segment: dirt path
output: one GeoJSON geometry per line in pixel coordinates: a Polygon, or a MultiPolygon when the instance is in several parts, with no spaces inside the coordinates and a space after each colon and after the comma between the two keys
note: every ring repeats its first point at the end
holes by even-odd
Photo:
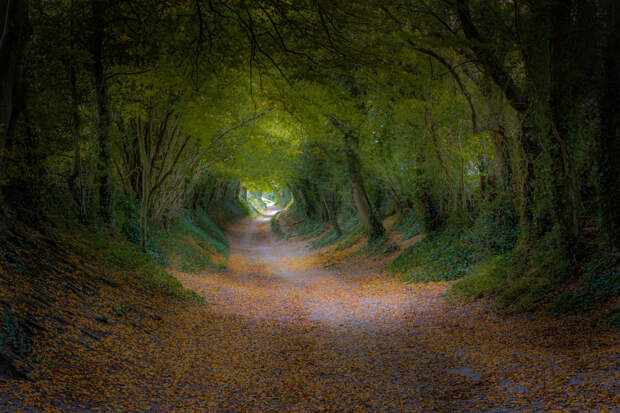
{"type": "Polygon", "coordinates": [[[215,398],[212,410],[257,411],[459,411],[500,412],[526,411],[614,411],[618,401],[618,354],[613,335],[592,337],[583,334],[577,321],[552,322],[547,320],[502,319],[484,311],[480,305],[470,306],[451,304],[442,296],[448,286],[444,283],[405,285],[392,278],[359,267],[354,270],[323,266],[319,258],[298,241],[278,240],[270,233],[269,216],[241,222],[230,231],[232,250],[228,272],[196,275],[179,274],[185,285],[202,293],[211,305],[209,310],[220,317],[221,325],[207,327],[221,334],[211,342],[210,360],[219,365],[222,382],[212,386],[215,398]],[[218,358],[218,343],[232,346],[218,358]]]}
{"type": "Polygon", "coordinates": [[[0,412],[323,412],[613,412],[618,411],[620,369],[617,332],[597,330],[582,318],[533,316],[503,317],[485,311],[486,305],[452,304],[444,297],[448,283],[404,284],[380,271],[380,262],[373,262],[371,256],[327,249],[320,253],[306,248],[302,240],[277,240],[270,231],[269,217],[241,221],[230,232],[232,251],[227,270],[199,274],[177,273],[178,279],[207,298],[209,305],[176,299],[133,283],[122,268],[105,276],[108,282],[76,295],[63,294],[67,280],[78,280],[108,268],[91,268],[87,259],[79,272],[57,276],[46,302],[45,330],[37,344],[38,363],[29,380],[0,380],[0,412]],[[52,300],[62,300],[68,319],[58,318],[58,307],[47,307],[52,300]],[[105,320],[92,318],[97,314],[105,314],[105,320]]]}

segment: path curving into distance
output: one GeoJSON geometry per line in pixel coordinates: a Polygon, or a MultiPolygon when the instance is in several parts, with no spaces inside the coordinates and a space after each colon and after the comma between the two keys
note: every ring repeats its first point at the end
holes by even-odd
{"type": "Polygon", "coordinates": [[[178,275],[186,286],[197,291],[207,299],[210,322],[193,335],[207,334],[205,345],[210,347],[205,361],[212,364],[215,379],[206,377],[210,411],[349,411],[427,412],[600,411],[612,410],[618,393],[618,353],[604,341],[585,344],[572,324],[502,318],[485,311],[482,305],[450,304],[445,297],[447,283],[407,284],[359,265],[343,267],[326,265],[315,251],[310,251],[300,240],[280,240],[270,230],[270,219],[278,211],[272,207],[260,218],[242,220],[229,231],[229,238],[232,246],[228,272],[178,275]],[[597,351],[597,345],[606,350],[597,351]]]}

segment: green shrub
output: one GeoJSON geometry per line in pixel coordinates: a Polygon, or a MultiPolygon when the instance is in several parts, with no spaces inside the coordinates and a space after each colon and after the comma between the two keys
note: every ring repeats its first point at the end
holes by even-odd
{"type": "Polygon", "coordinates": [[[411,210],[407,215],[400,217],[395,226],[395,229],[404,235],[405,240],[409,239],[419,234],[423,231],[423,226],[418,217],[415,210],[411,210]]]}
{"type": "Polygon", "coordinates": [[[450,228],[438,233],[428,235],[423,239],[404,250],[388,267],[392,271],[400,273],[404,280],[423,282],[428,281],[451,280],[466,276],[471,270],[471,265],[476,262],[476,252],[470,234],[456,228],[450,228]]]}
{"type": "Polygon", "coordinates": [[[261,212],[267,209],[267,205],[266,204],[263,200],[262,198],[254,196],[249,196],[248,199],[248,203],[256,210],[260,213],[261,212]]]}
{"type": "Polygon", "coordinates": [[[322,234],[322,236],[315,240],[310,243],[311,248],[317,249],[325,247],[334,243],[341,239],[341,238],[333,228],[331,228],[322,234]]]}
{"type": "MultiPolygon", "coordinates": [[[[404,280],[420,282],[447,280],[453,280],[467,276],[474,270],[474,265],[488,258],[504,254],[515,247],[518,237],[518,223],[511,204],[497,199],[485,207],[472,224],[465,215],[456,214],[439,230],[428,233],[425,238],[404,250],[390,265],[389,269],[401,275],[404,280]]],[[[423,226],[413,210],[397,223],[397,229],[405,234],[409,238],[420,233],[423,226]]]]}
{"type": "Polygon", "coordinates": [[[280,238],[282,238],[286,235],[282,229],[279,221],[282,211],[280,211],[271,218],[270,223],[271,229],[274,234],[280,238]]]}
{"type": "Polygon", "coordinates": [[[453,285],[450,292],[452,296],[467,301],[471,301],[494,295],[501,291],[502,283],[502,279],[501,268],[506,264],[507,260],[506,256],[494,256],[480,262],[473,267],[470,275],[464,278],[453,285]]]}
{"type": "MultiPolygon", "coordinates": [[[[138,246],[115,234],[104,231],[89,231],[82,227],[81,239],[85,242],[82,245],[84,254],[93,254],[96,260],[111,268],[128,270],[136,274],[135,282],[180,298],[189,299],[200,302],[204,302],[203,298],[193,291],[185,288],[176,278],[166,271],[160,262],[150,253],[142,251],[138,246]]],[[[76,228],[76,232],[80,230],[76,228]]]]}
{"type": "Polygon", "coordinates": [[[620,276],[619,259],[618,254],[610,253],[597,255],[591,260],[587,267],[581,288],[567,291],[556,297],[551,307],[551,311],[556,314],[587,311],[594,308],[598,305],[620,295],[620,276]]]}
{"type": "Polygon", "coordinates": [[[306,219],[294,228],[296,229],[297,235],[304,239],[312,238],[326,231],[327,227],[325,223],[320,220],[316,220],[306,219]]]}
{"type": "Polygon", "coordinates": [[[155,261],[165,266],[172,266],[176,269],[186,272],[197,272],[214,266],[210,257],[214,255],[229,255],[229,247],[225,236],[217,225],[200,209],[191,214],[184,214],[174,221],[168,232],[159,227],[153,227],[150,238],[148,249],[155,261]]]}

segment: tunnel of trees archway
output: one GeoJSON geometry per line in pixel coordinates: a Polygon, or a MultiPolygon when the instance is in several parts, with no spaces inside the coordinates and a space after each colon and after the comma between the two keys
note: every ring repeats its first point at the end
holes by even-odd
{"type": "Polygon", "coordinates": [[[473,227],[484,240],[497,239],[497,231],[511,232],[496,252],[503,255],[512,250],[510,267],[516,275],[528,272],[527,267],[551,274],[554,279],[566,279],[603,255],[616,257],[620,241],[620,167],[618,56],[620,11],[616,1],[469,2],[286,1],[272,0],[231,4],[225,1],[115,2],[107,0],[8,0],[0,3],[0,189],[3,209],[14,208],[33,221],[52,216],[118,229],[138,209],[141,246],[147,249],[149,225],[166,226],[187,210],[207,208],[224,199],[244,200],[245,187],[288,189],[300,218],[323,221],[341,237],[344,218],[358,217],[371,243],[380,241],[386,232],[381,220],[391,213],[412,217],[430,235],[455,226],[463,232],[473,227]]]}

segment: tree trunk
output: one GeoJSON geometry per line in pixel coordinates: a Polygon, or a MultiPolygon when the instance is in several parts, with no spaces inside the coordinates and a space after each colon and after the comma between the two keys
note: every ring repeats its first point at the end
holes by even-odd
{"type": "Polygon", "coordinates": [[[385,230],[372,205],[367,194],[365,187],[359,159],[352,149],[348,148],[346,153],[349,176],[352,185],[353,199],[357,209],[364,223],[369,238],[369,242],[373,242],[381,238],[384,234],[385,230]]]}
{"type": "Polygon", "coordinates": [[[143,190],[141,202],[140,213],[140,228],[141,234],[140,245],[143,251],[146,251],[147,244],[148,238],[148,218],[149,204],[148,195],[144,192],[147,192],[143,190]]]}
{"type": "Polygon", "coordinates": [[[79,209],[79,221],[84,222],[86,215],[86,208],[85,189],[81,163],[80,134],[79,129],[80,121],[78,108],[79,100],[76,84],[76,74],[75,67],[72,65],[70,69],[71,99],[72,97],[72,113],[71,132],[73,140],[73,153],[74,159],[73,170],[68,179],[68,186],[79,209]]]}
{"type": "Polygon", "coordinates": [[[338,237],[342,237],[342,231],[339,225],[338,221],[337,210],[337,206],[336,199],[334,194],[330,192],[328,196],[324,200],[326,208],[328,212],[328,216],[329,218],[330,224],[336,233],[338,237]]]}
{"type": "Polygon", "coordinates": [[[501,181],[502,190],[508,195],[510,199],[514,201],[513,188],[512,155],[507,137],[506,137],[503,123],[499,122],[493,126],[495,126],[494,130],[491,131],[491,137],[497,162],[497,167],[499,170],[499,174],[501,181]]]}
{"type": "Polygon", "coordinates": [[[489,189],[490,185],[493,181],[490,177],[487,159],[483,155],[479,155],[478,158],[479,182],[480,189],[482,197],[483,202],[485,203],[490,199],[489,189]]]}
{"type": "Polygon", "coordinates": [[[553,0],[546,16],[551,27],[549,48],[550,78],[549,98],[551,125],[548,138],[552,163],[551,198],[551,212],[559,229],[558,241],[567,258],[574,263],[577,254],[580,225],[577,214],[578,193],[573,176],[573,167],[567,141],[569,137],[570,129],[569,118],[575,115],[575,96],[580,96],[580,85],[574,85],[572,81],[582,69],[574,64],[580,59],[575,53],[574,40],[574,25],[572,13],[573,5],[572,0],[553,0]]]}
{"type": "MultiPolygon", "coordinates": [[[[69,55],[69,78],[71,93],[71,109],[72,113],[71,126],[71,133],[73,141],[73,153],[74,159],[73,170],[67,179],[69,188],[79,209],[78,215],[80,222],[84,222],[86,215],[86,207],[85,190],[81,162],[80,137],[79,97],[77,89],[76,68],[74,59],[69,55]]],[[[70,25],[71,51],[74,50],[74,26],[73,9],[74,5],[72,0],[70,7],[71,7],[70,25]]]]}
{"type": "Polygon", "coordinates": [[[493,196],[506,196],[514,203],[513,185],[512,158],[511,145],[505,133],[503,110],[503,99],[502,92],[492,84],[493,80],[485,76],[480,86],[483,97],[487,107],[487,113],[486,126],[489,130],[491,142],[494,150],[496,161],[495,168],[490,168],[487,161],[485,167],[489,189],[493,192],[493,196]],[[499,187],[497,182],[496,175],[500,178],[499,187]]]}
{"type": "Polygon", "coordinates": [[[467,197],[465,185],[465,159],[463,154],[462,143],[461,137],[459,132],[458,136],[459,154],[460,160],[459,164],[460,164],[459,182],[461,201],[461,205],[460,205],[463,215],[467,217],[467,197]]]}
{"type": "Polygon", "coordinates": [[[433,194],[431,185],[425,173],[425,159],[421,154],[417,154],[416,159],[416,174],[417,176],[414,197],[415,201],[416,212],[421,219],[425,231],[429,232],[437,230],[442,226],[444,219],[439,208],[438,201],[433,194]]]}
{"type": "Polygon", "coordinates": [[[386,192],[388,196],[396,206],[397,211],[400,215],[404,215],[408,212],[410,208],[408,204],[406,199],[400,194],[395,185],[393,181],[390,177],[389,172],[386,176],[385,183],[386,188],[386,192]]]}
{"type": "Polygon", "coordinates": [[[325,223],[331,222],[330,221],[330,215],[329,208],[325,200],[324,196],[320,195],[319,194],[320,199],[321,211],[321,220],[325,223]]]}
{"type": "Polygon", "coordinates": [[[0,0],[0,134],[0,202],[2,198],[2,187],[6,178],[4,169],[5,161],[5,150],[10,132],[21,109],[23,98],[23,91],[21,78],[23,69],[22,60],[23,51],[29,34],[29,21],[26,0],[0,0]]]}
{"type": "Polygon", "coordinates": [[[487,74],[502,91],[508,102],[520,114],[522,125],[518,139],[521,152],[521,163],[519,168],[521,172],[520,193],[520,221],[522,242],[526,245],[535,240],[548,228],[548,224],[544,221],[549,209],[535,212],[536,204],[535,193],[532,187],[535,177],[535,161],[541,153],[541,147],[537,140],[540,131],[532,113],[534,101],[522,90],[517,86],[514,80],[497,57],[493,54],[492,49],[486,45],[487,41],[478,31],[471,18],[468,0],[457,0],[456,9],[462,28],[466,36],[471,42],[470,47],[487,74]],[[533,222],[536,216],[538,222],[533,222]]]}
{"type": "Polygon", "coordinates": [[[235,186],[235,200],[239,200],[240,199],[241,189],[241,181],[236,181],[235,186]]]}
{"type": "Polygon", "coordinates": [[[523,241],[527,243],[536,239],[540,234],[542,226],[538,227],[534,222],[534,197],[532,185],[534,177],[534,159],[540,152],[540,147],[536,141],[535,136],[537,129],[534,125],[530,115],[526,115],[519,136],[519,140],[521,152],[521,164],[519,169],[521,173],[520,186],[520,203],[519,207],[521,232],[523,241]]]}
{"type": "Polygon", "coordinates": [[[97,181],[99,197],[99,214],[105,223],[111,222],[111,200],[112,192],[109,173],[110,154],[109,143],[109,133],[110,121],[103,56],[105,29],[105,23],[104,16],[106,9],[106,0],[91,0],[91,4],[93,16],[92,59],[93,57],[93,76],[94,80],[96,113],[95,132],[98,144],[97,175],[97,181]]]}
{"type": "Polygon", "coordinates": [[[141,247],[144,252],[146,250],[148,239],[148,218],[151,194],[152,194],[152,164],[153,160],[150,155],[152,143],[151,138],[151,124],[149,119],[144,125],[143,131],[141,123],[138,119],[137,125],[139,152],[142,172],[141,174],[142,180],[141,184],[140,211],[140,215],[141,247]]]}
{"type": "Polygon", "coordinates": [[[601,219],[601,231],[612,251],[620,251],[620,169],[617,164],[620,157],[620,115],[618,109],[620,105],[620,53],[620,4],[615,0],[608,0],[605,10],[605,27],[603,33],[602,65],[603,73],[601,85],[599,92],[599,109],[601,117],[600,132],[597,137],[598,143],[597,163],[598,167],[597,180],[597,185],[599,212],[601,219]]]}

